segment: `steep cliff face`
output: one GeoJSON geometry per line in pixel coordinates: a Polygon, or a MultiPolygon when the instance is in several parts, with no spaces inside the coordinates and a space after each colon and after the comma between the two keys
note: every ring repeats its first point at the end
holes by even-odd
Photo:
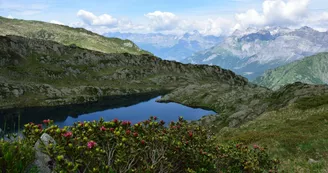
{"type": "Polygon", "coordinates": [[[55,42],[45,40],[31,39],[15,36],[0,36],[0,76],[1,80],[0,85],[1,104],[5,107],[9,107],[15,105],[52,105],[78,103],[82,102],[95,101],[100,97],[115,95],[124,95],[147,92],[170,90],[191,84],[200,84],[214,82],[227,85],[242,86],[248,83],[246,79],[231,72],[216,66],[200,65],[188,65],[170,61],[162,60],[149,54],[137,55],[125,53],[115,53],[107,54],[100,52],[84,49],[74,46],[65,46],[55,42]]]}

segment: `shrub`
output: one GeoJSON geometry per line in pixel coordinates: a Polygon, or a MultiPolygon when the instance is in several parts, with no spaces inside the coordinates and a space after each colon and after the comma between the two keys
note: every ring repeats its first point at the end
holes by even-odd
{"type": "Polygon", "coordinates": [[[151,117],[147,120],[133,125],[128,121],[120,121],[116,119],[107,123],[103,120],[88,122],[78,122],[69,127],[60,128],[49,120],[44,121],[47,127],[44,131],[38,126],[31,124],[26,125],[23,133],[30,142],[36,142],[42,133],[47,133],[55,139],[56,143],[43,146],[43,151],[53,159],[55,170],[59,172],[139,172],[188,172],[192,173],[219,172],[260,172],[277,171],[278,161],[271,159],[264,149],[257,146],[250,148],[241,144],[233,145],[217,145],[217,140],[203,127],[191,124],[180,118],[178,122],[172,122],[165,126],[165,121],[160,121],[155,117],[151,117]]]}
{"type": "Polygon", "coordinates": [[[35,153],[34,154],[33,144],[30,143],[25,140],[20,138],[15,135],[7,135],[7,137],[5,141],[4,138],[0,139],[0,173],[18,173],[23,172],[27,170],[31,170],[28,172],[33,172],[33,170],[29,169],[32,167],[30,167],[34,161],[35,153]]]}

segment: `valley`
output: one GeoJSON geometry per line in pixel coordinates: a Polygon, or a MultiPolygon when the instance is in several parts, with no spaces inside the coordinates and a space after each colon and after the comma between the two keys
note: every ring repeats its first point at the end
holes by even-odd
{"type": "MultiPolygon", "coordinates": [[[[183,145],[188,147],[188,143],[177,142],[173,135],[182,135],[181,139],[186,140],[186,135],[177,131],[181,128],[188,131],[188,137],[193,138],[191,131],[198,133],[194,126],[202,129],[202,138],[227,145],[229,149],[239,147],[239,143],[249,146],[253,145],[256,154],[257,144],[267,148],[270,155],[280,158],[280,169],[289,172],[297,172],[326,171],[328,166],[327,148],[328,142],[325,138],[327,122],[328,104],[327,66],[327,32],[320,32],[308,27],[292,30],[285,28],[270,28],[266,30],[249,29],[245,32],[237,31],[222,41],[220,37],[207,37],[195,32],[178,39],[171,35],[154,34],[147,40],[144,35],[115,33],[106,33],[107,37],[82,29],[36,21],[0,18],[0,120],[16,125],[16,120],[21,119],[24,126],[35,130],[28,135],[39,138],[41,133],[28,121],[47,122],[49,118],[58,122],[49,128],[49,134],[60,134],[58,140],[69,133],[61,133],[74,126],[74,130],[84,127],[84,123],[94,123],[88,131],[81,133],[82,141],[86,138],[85,134],[97,130],[109,132],[112,140],[140,149],[146,142],[137,138],[138,134],[132,137],[128,127],[121,118],[127,117],[134,125],[130,128],[136,131],[140,128],[160,128],[162,132],[146,139],[156,144],[158,135],[164,133],[163,129],[168,128],[173,148],[175,153],[183,145]],[[173,121],[166,127],[159,126],[156,115],[138,125],[145,117],[147,112],[158,113],[160,118],[168,122],[179,119],[175,126],[173,121]],[[161,47],[167,53],[142,50],[140,44],[145,43],[149,46],[160,45],[165,41],[170,42],[161,47]],[[115,125],[115,134],[105,129],[115,125]],[[129,113],[138,116],[123,114],[116,109],[122,109],[129,113]],[[127,140],[140,142],[141,146],[126,142],[127,140]],[[110,36],[123,37],[130,40],[122,40],[118,38],[106,38],[110,36]],[[93,120],[100,117],[105,117],[106,122],[93,120]],[[181,121],[180,115],[185,116],[189,123],[181,121]],[[171,56],[180,62],[168,60],[171,56]],[[141,41],[137,43],[130,42],[134,39],[141,41]],[[122,137],[121,132],[130,137],[122,137]],[[154,39],[162,38],[154,43],[154,39]],[[205,138],[211,134],[213,138],[205,138]]],[[[208,145],[201,141],[194,146],[208,145]]],[[[141,136],[152,132],[142,131],[141,136]]],[[[90,139],[95,134],[89,134],[90,139]]],[[[185,152],[195,152],[191,149],[185,152]]],[[[238,160],[237,164],[245,162],[238,160]]]]}

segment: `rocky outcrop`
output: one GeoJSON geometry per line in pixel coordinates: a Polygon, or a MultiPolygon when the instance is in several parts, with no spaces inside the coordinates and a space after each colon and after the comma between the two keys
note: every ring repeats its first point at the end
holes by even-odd
{"type": "Polygon", "coordinates": [[[328,94],[328,85],[311,85],[298,82],[293,84],[287,85],[276,91],[271,90],[251,84],[247,84],[243,86],[233,86],[220,83],[216,83],[200,85],[190,85],[186,87],[182,87],[177,89],[161,98],[158,102],[175,102],[194,107],[201,107],[214,110],[218,113],[215,117],[203,117],[198,123],[208,126],[209,125],[215,125],[215,129],[217,130],[227,126],[232,127],[238,127],[246,122],[250,121],[258,117],[263,113],[267,111],[276,110],[283,108],[294,103],[298,100],[305,97],[318,96],[328,94]]]}
{"type": "Polygon", "coordinates": [[[83,103],[96,101],[100,98],[115,95],[125,95],[168,90],[172,90],[176,88],[192,84],[196,85],[206,83],[220,83],[233,86],[242,86],[248,83],[246,79],[229,71],[216,66],[183,64],[178,62],[162,60],[154,56],[148,54],[140,55],[136,55],[125,53],[117,53],[107,54],[100,52],[88,50],[73,46],[65,46],[52,41],[31,39],[14,36],[0,37],[1,69],[0,74],[0,78],[5,78],[0,83],[0,108],[8,107],[27,106],[50,106],[83,103]]]}

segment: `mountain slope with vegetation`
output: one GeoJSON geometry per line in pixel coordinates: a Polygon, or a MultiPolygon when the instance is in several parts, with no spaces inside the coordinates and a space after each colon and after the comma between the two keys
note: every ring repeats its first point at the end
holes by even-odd
{"type": "Polygon", "coordinates": [[[263,76],[257,78],[254,82],[255,83],[275,90],[282,86],[296,82],[301,82],[311,84],[328,84],[328,53],[320,53],[313,56],[307,57],[299,61],[294,62],[277,68],[272,70],[267,71],[263,76]]]}
{"type": "Polygon", "coordinates": [[[232,142],[255,146],[260,145],[268,148],[270,154],[280,159],[281,163],[280,171],[289,172],[327,172],[328,162],[328,151],[327,147],[328,143],[325,136],[327,133],[328,109],[328,86],[324,85],[311,85],[298,82],[299,83],[290,84],[283,87],[276,91],[269,90],[260,92],[254,92],[254,89],[259,90],[259,88],[243,87],[237,90],[232,87],[223,88],[216,85],[192,85],[178,89],[164,96],[160,101],[167,102],[171,101],[183,104],[197,107],[198,106],[214,110],[220,114],[213,116],[204,116],[200,121],[194,122],[208,128],[212,133],[217,134],[219,141],[230,143],[232,142]]]}
{"type": "Polygon", "coordinates": [[[240,86],[247,84],[247,79],[236,75],[231,71],[222,69],[216,66],[198,65],[188,65],[171,61],[162,60],[154,56],[146,54],[142,55],[136,55],[125,53],[115,53],[107,54],[100,52],[84,49],[74,46],[65,46],[52,41],[33,39],[15,36],[0,36],[0,52],[1,56],[0,65],[0,91],[1,107],[33,106],[61,105],[94,101],[102,97],[117,95],[125,95],[152,92],[161,92],[170,90],[190,84],[196,84],[207,83],[216,81],[222,84],[240,86]]]}
{"type": "Polygon", "coordinates": [[[15,35],[35,39],[39,39],[55,41],[62,44],[67,45],[75,45],[82,48],[99,51],[106,53],[125,53],[123,52],[134,54],[149,54],[149,52],[142,50],[132,42],[128,40],[123,40],[116,38],[108,38],[94,33],[89,31],[82,28],[74,28],[66,26],[37,21],[29,21],[25,20],[11,19],[0,17],[0,35],[4,36],[7,35],[15,35]]]}

